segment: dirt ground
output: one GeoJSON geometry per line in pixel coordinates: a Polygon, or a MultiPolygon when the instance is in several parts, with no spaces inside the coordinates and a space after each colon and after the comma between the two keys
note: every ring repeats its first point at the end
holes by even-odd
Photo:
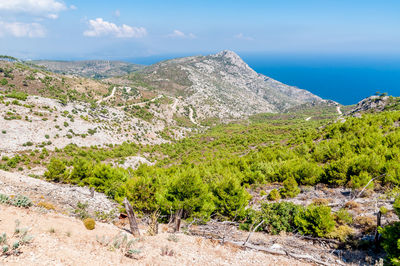
{"type": "Polygon", "coordinates": [[[26,209],[0,205],[0,234],[5,232],[11,239],[14,233],[16,220],[20,221],[20,227],[28,227],[30,235],[34,237],[32,242],[21,247],[22,254],[0,257],[0,265],[283,265],[310,265],[306,263],[281,256],[271,255],[249,250],[244,250],[231,246],[224,246],[210,240],[199,237],[180,234],[174,235],[164,232],[154,236],[146,236],[145,228],[142,228],[142,236],[136,239],[131,249],[135,250],[134,258],[127,258],[121,249],[111,248],[111,244],[106,246],[96,239],[111,239],[117,235],[127,233],[114,225],[102,223],[96,223],[96,228],[91,231],[86,229],[80,220],[57,213],[45,211],[39,208],[26,209]],[[162,255],[162,250],[167,250],[168,255],[162,255]]]}

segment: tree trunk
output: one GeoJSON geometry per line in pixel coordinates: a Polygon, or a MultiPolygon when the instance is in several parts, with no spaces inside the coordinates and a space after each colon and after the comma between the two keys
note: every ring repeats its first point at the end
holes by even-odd
{"type": "Polygon", "coordinates": [[[181,218],[183,213],[183,209],[181,209],[176,213],[175,222],[175,227],[174,232],[179,232],[181,223],[181,218]]]}
{"type": "Polygon", "coordinates": [[[125,206],[125,207],[128,217],[130,225],[131,233],[134,235],[136,235],[140,236],[140,232],[138,226],[135,215],[133,211],[133,209],[131,205],[126,198],[125,198],[123,202],[125,206]]]}

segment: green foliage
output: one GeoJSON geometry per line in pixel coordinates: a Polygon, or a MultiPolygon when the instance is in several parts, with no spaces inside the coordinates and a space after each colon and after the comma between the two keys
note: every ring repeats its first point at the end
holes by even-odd
{"type": "Polygon", "coordinates": [[[28,197],[20,195],[14,196],[9,196],[2,194],[0,194],[0,203],[3,204],[11,205],[17,207],[27,208],[31,206],[32,206],[32,202],[28,197]]]}
{"type": "Polygon", "coordinates": [[[334,214],[336,222],[340,224],[352,224],[353,222],[353,218],[352,216],[346,209],[342,208],[334,214]]]}
{"type": "Polygon", "coordinates": [[[44,174],[44,175],[47,179],[52,180],[56,182],[61,182],[65,180],[67,175],[66,171],[66,167],[63,161],[60,160],[56,158],[52,158],[50,162],[47,167],[47,171],[44,174]]]}
{"type": "Polygon", "coordinates": [[[363,188],[368,184],[367,188],[372,189],[374,185],[373,181],[370,180],[372,179],[371,176],[366,172],[363,171],[358,175],[351,176],[350,181],[350,187],[352,187],[354,189],[363,188]]]}
{"type": "Polygon", "coordinates": [[[281,188],[280,193],[283,198],[292,198],[296,196],[300,193],[300,189],[296,181],[293,177],[288,177],[283,183],[283,188],[281,188]]]}
{"type": "Polygon", "coordinates": [[[11,199],[10,204],[17,207],[27,208],[31,206],[32,204],[32,202],[28,197],[20,195],[18,195],[11,199]]]}
{"type": "Polygon", "coordinates": [[[95,228],[95,220],[91,218],[87,218],[83,220],[84,225],[86,229],[90,230],[94,230],[95,228]]]}
{"type": "Polygon", "coordinates": [[[331,208],[327,206],[322,206],[310,205],[305,209],[304,209],[295,217],[294,222],[298,228],[300,232],[307,235],[311,235],[319,237],[324,237],[328,234],[333,230],[335,226],[335,222],[331,213],[331,208]]]}
{"type": "Polygon", "coordinates": [[[327,238],[332,238],[337,239],[342,242],[345,242],[347,238],[353,234],[354,232],[354,231],[350,226],[346,225],[341,225],[339,226],[334,228],[331,232],[326,235],[327,238]]]}
{"type": "Polygon", "coordinates": [[[388,209],[384,206],[381,206],[379,210],[380,211],[382,215],[386,215],[388,213],[388,209]]]}
{"type": "Polygon", "coordinates": [[[249,200],[250,196],[246,190],[241,186],[239,180],[231,177],[224,177],[216,181],[211,185],[212,189],[211,190],[214,196],[214,201],[216,208],[216,213],[221,216],[232,219],[239,218],[243,216],[249,200]]]}
{"type": "Polygon", "coordinates": [[[187,172],[178,173],[169,181],[162,202],[161,211],[168,214],[172,209],[173,213],[183,208],[183,218],[196,217],[207,220],[215,209],[215,205],[213,201],[213,196],[209,190],[207,185],[201,180],[200,173],[193,169],[187,169],[187,172]]]}
{"type": "Polygon", "coordinates": [[[25,93],[24,92],[12,91],[12,92],[6,95],[6,97],[11,98],[13,98],[24,101],[27,99],[28,95],[25,93]]]}
{"type": "Polygon", "coordinates": [[[294,223],[294,219],[303,208],[302,206],[294,204],[290,202],[268,203],[265,202],[261,204],[261,209],[258,211],[253,210],[249,211],[247,219],[245,224],[241,225],[242,229],[250,230],[252,225],[254,226],[264,221],[263,226],[258,228],[258,230],[263,230],[269,233],[274,234],[278,234],[282,231],[289,232],[293,232],[296,228],[294,223]]]}
{"type": "MultiPolygon", "coordinates": [[[[400,111],[389,111],[375,114],[364,114],[362,118],[346,117],[346,122],[333,122],[328,124],[325,120],[311,120],[306,123],[295,114],[272,114],[254,116],[251,123],[237,123],[216,126],[204,132],[174,142],[157,145],[140,145],[128,143],[106,147],[78,147],[72,144],[57,152],[57,156],[67,165],[72,167],[71,173],[66,171],[62,181],[75,184],[91,186],[120,202],[126,196],[135,205],[136,211],[146,213],[152,212],[159,208],[164,216],[183,208],[185,217],[217,215],[221,219],[239,217],[243,213],[241,205],[248,200],[244,188],[252,188],[268,182],[283,182],[283,187],[280,191],[282,197],[294,197],[300,192],[298,185],[312,186],[318,183],[323,183],[333,186],[349,186],[356,189],[365,186],[371,178],[375,178],[373,186],[400,185],[400,140],[400,111]],[[123,160],[126,156],[144,156],[155,164],[151,166],[141,167],[137,170],[116,168],[103,162],[123,160]]],[[[341,217],[337,222],[349,223],[341,217]]],[[[55,180],[60,179],[56,173],[55,180]]]]}
{"type": "Polygon", "coordinates": [[[89,203],[83,203],[79,202],[78,201],[77,206],[74,211],[74,213],[79,219],[83,220],[87,218],[89,218],[89,214],[87,210],[88,204],[89,203]]]}
{"type": "MultiPolygon", "coordinates": [[[[382,242],[381,244],[387,254],[387,259],[394,265],[400,265],[400,222],[394,222],[394,223],[383,228],[379,228],[379,232],[382,238],[382,242]]],[[[395,211],[400,219],[400,196],[398,196],[395,201],[393,205],[395,211]]]]}
{"type": "Polygon", "coordinates": [[[268,195],[268,197],[267,195],[268,200],[273,201],[278,201],[281,197],[281,196],[278,190],[276,189],[272,189],[268,195]]]}

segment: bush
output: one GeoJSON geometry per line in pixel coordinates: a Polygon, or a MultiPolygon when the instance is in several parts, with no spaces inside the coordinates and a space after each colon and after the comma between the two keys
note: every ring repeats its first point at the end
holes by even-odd
{"type": "Polygon", "coordinates": [[[293,177],[288,177],[283,183],[283,188],[281,188],[280,193],[283,198],[292,198],[296,196],[300,193],[300,189],[296,181],[293,177]]]}
{"type": "Polygon", "coordinates": [[[324,237],[333,230],[335,226],[335,222],[331,213],[331,207],[325,206],[309,205],[306,209],[304,209],[296,216],[294,220],[295,224],[299,229],[301,233],[318,237],[324,237]]]}
{"type": "Polygon", "coordinates": [[[216,207],[216,211],[218,215],[228,218],[233,219],[243,217],[246,206],[247,207],[250,196],[246,190],[241,186],[239,180],[231,177],[225,177],[215,183],[212,187],[212,192],[214,196],[214,202],[216,207]]]}
{"type": "Polygon", "coordinates": [[[6,97],[11,98],[13,98],[24,101],[27,99],[28,95],[26,94],[27,93],[14,91],[6,95],[6,97]]]}
{"type": "Polygon", "coordinates": [[[64,163],[60,160],[56,158],[52,158],[50,161],[50,162],[47,167],[47,171],[44,174],[44,176],[48,179],[53,181],[58,182],[64,181],[67,175],[66,172],[66,167],[64,163]]]}
{"type": "Polygon", "coordinates": [[[17,196],[11,199],[10,204],[17,207],[27,208],[31,206],[32,204],[32,202],[28,197],[20,195],[17,195],[17,196]]]}
{"type": "Polygon", "coordinates": [[[278,234],[282,231],[289,232],[293,232],[296,228],[294,223],[294,219],[297,214],[301,211],[303,207],[290,202],[268,203],[266,202],[261,204],[261,209],[258,211],[253,210],[249,211],[248,216],[246,223],[241,225],[241,229],[250,230],[250,226],[253,224],[254,226],[258,224],[262,221],[264,221],[263,226],[258,228],[258,231],[264,230],[265,231],[272,234],[278,234]]]}
{"type": "Polygon", "coordinates": [[[95,229],[95,220],[92,218],[87,218],[83,220],[84,226],[87,228],[85,229],[91,230],[95,229]]]}
{"type": "MultiPolygon", "coordinates": [[[[381,235],[382,239],[382,246],[387,254],[387,259],[394,265],[400,265],[400,222],[394,222],[394,223],[378,230],[381,235]]],[[[395,211],[400,219],[400,196],[398,196],[395,201],[393,205],[395,211]]]]}
{"type": "Polygon", "coordinates": [[[9,196],[2,194],[0,194],[0,203],[5,204],[11,205],[13,206],[27,208],[31,206],[32,205],[32,201],[27,197],[21,195],[13,196],[9,196]]]}
{"type": "Polygon", "coordinates": [[[280,200],[281,197],[277,189],[272,189],[268,195],[268,200],[272,201],[276,201],[280,200]]]}
{"type": "Polygon", "coordinates": [[[340,224],[352,224],[353,222],[353,218],[351,214],[345,209],[342,208],[334,214],[336,222],[338,222],[340,224]]]}
{"type": "Polygon", "coordinates": [[[162,201],[162,211],[167,214],[170,214],[171,210],[174,212],[184,208],[183,218],[193,217],[197,217],[208,220],[211,214],[215,209],[212,194],[209,192],[208,187],[201,179],[199,173],[191,169],[171,178],[170,182],[167,186],[165,195],[162,201]]]}
{"type": "Polygon", "coordinates": [[[332,231],[325,236],[328,238],[332,238],[337,239],[342,242],[346,241],[346,239],[354,233],[354,230],[350,227],[347,225],[341,225],[339,226],[334,228],[333,231],[332,231]]]}

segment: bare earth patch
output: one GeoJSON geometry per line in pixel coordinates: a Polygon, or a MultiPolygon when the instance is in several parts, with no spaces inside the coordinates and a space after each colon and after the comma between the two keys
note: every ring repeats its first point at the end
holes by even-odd
{"type": "Polygon", "coordinates": [[[131,247],[138,251],[138,255],[133,259],[127,257],[117,249],[113,250],[102,245],[96,240],[96,236],[100,237],[105,236],[111,238],[124,231],[113,225],[102,223],[96,223],[96,228],[90,231],[85,228],[80,220],[57,213],[42,213],[37,209],[24,209],[1,205],[0,210],[0,232],[5,232],[9,235],[13,234],[15,219],[19,220],[23,226],[31,228],[29,233],[35,237],[32,243],[22,247],[20,256],[0,257],[0,264],[15,265],[183,265],[288,265],[308,265],[285,257],[269,255],[259,252],[244,250],[229,246],[224,246],[209,240],[198,237],[181,234],[176,235],[177,241],[169,241],[170,234],[162,233],[156,236],[143,236],[131,247]],[[166,247],[172,251],[173,255],[161,255],[162,250],[166,247]]]}

